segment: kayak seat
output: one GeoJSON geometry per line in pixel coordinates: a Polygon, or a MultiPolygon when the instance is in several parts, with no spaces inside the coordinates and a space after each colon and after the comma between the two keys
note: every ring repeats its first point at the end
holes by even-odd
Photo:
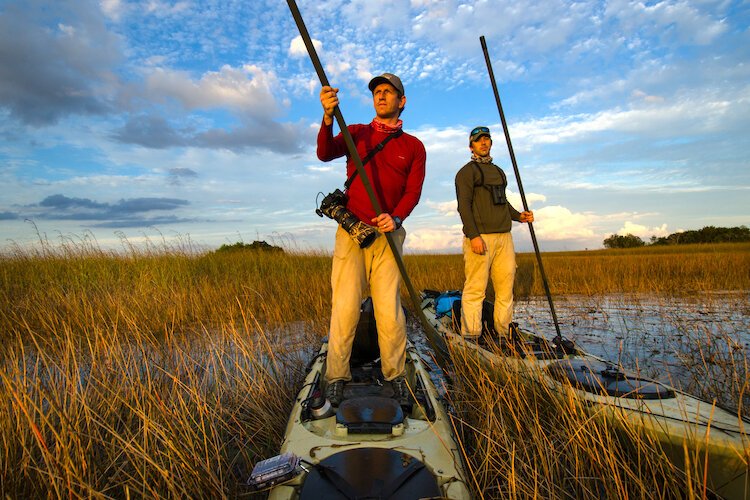
{"type": "Polygon", "coordinates": [[[360,366],[364,364],[371,363],[380,358],[380,353],[377,330],[372,299],[368,297],[361,303],[360,316],[356,329],[352,349],[350,361],[350,366],[360,366]]]}
{"type": "MultiPolygon", "coordinates": [[[[373,363],[379,360],[380,356],[380,351],[378,339],[378,334],[372,297],[367,297],[362,302],[360,309],[360,315],[356,329],[350,359],[350,366],[355,367],[373,363]]],[[[405,315],[407,310],[401,305],[405,315]]]]}
{"type": "MultiPolygon", "coordinates": [[[[494,305],[488,301],[484,301],[482,305],[482,336],[487,336],[495,338],[498,336],[494,326],[494,305]]],[[[459,298],[452,301],[449,314],[451,318],[453,330],[458,333],[461,331],[461,299],[459,298]]]]}
{"type": "Polygon", "coordinates": [[[367,397],[356,397],[343,400],[338,409],[336,415],[336,422],[346,427],[349,434],[391,434],[394,426],[404,422],[404,411],[395,399],[378,396],[369,396],[367,397]]]}
{"type": "Polygon", "coordinates": [[[570,359],[554,362],[545,368],[551,376],[558,380],[567,380],[575,388],[596,394],[633,399],[667,399],[675,397],[674,391],[654,380],[641,378],[637,374],[620,370],[616,365],[596,360],[570,359]]]}

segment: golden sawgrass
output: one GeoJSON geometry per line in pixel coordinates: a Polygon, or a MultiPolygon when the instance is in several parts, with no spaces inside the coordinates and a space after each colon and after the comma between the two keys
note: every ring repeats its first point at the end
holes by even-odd
{"type": "Polygon", "coordinates": [[[676,469],[655,437],[645,434],[626,420],[615,421],[597,415],[570,391],[554,389],[546,383],[540,369],[528,366],[519,377],[519,366],[512,360],[499,360],[490,371],[485,370],[479,359],[466,350],[454,349],[452,355],[455,365],[454,384],[450,393],[452,406],[456,409],[455,426],[467,455],[470,468],[481,488],[482,498],[567,498],[586,499],[615,498],[666,499],[705,498],[706,492],[702,484],[705,464],[700,454],[685,454],[684,470],[676,469]]]}
{"type": "MultiPolygon", "coordinates": [[[[552,295],[624,293],[654,293],[681,294],[714,290],[750,290],[750,243],[732,244],[702,244],[665,247],[646,247],[634,249],[542,253],[542,262],[552,295]]],[[[405,260],[416,289],[429,288],[439,290],[463,288],[463,261],[461,255],[407,255],[405,260]]],[[[536,257],[532,252],[517,255],[517,272],[514,292],[517,297],[545,295],[536,257]]]]}
{"type": "Polygon", "coordinates": [[[50,347],[35,331],[25,331],[24,340],[5,345],[0,392],[7,403],[0,412],[4,450],[0,472],[3,496],[18,498],[63,497],[205,497],[218,498],[243,494],[242,485],[255,461],[275,454],[284,425],[279,416],[289,413],[303,365],[312,341],[308,338],[304,349],[298,344],[306,338],[298,332],[294,343],[283,337],[289,332],[268,333],[255,329],[256,325],[232,324],[190,335],[173,334],[158,343],[148,334],[143,335],[131,325],[129,333],[91,329],[86,342],[81,342],[69,332],[56,332],[69,338],[50,347]]]}
{"type": "MultiPolygon", "coordinates": [[[[197,255],[180,248],[154,246],[122,255],[103,251],[94,245],[65,243],[59,250],[45,247],[35,252],[17,252],[0,260],[0,399],[6,403],[0,407],[0,494],[4,497],[229,497],[244,494],[242,484],[254,462],[276,453],[305,362],[327,328],[330,305],[330,256],[257,252],[197,255]]],[[[487,498],[565,497],[638,496],[638,490],[668,499],[686,487],[673,481],[664,463],[651,458],[652,446],[641,442],[635,463],[623,461],[624,452],[608,429],[586,425],[572,401],[558,401],[551,408],[544,393],[534,394],[469,369],[454,393],[463,421],[462,438],[477,448],[470,463],[487,498]],[[603,483],[599,477],[615,477],[603,483]]],[[[747,246],[721,247],[696,246],[685,253],[655,254],[648,252],[591,252],[543,256],[553,293],[599,293],[606,290],[669,293],[718,289],[749,289],[747,246]],[[655,280],[651,275],[660,264],[669,268],[655,280]]],[[[405,262],[416,288],[458,289],[464,280],[460,255],[408,255],[405,262]]],[[[532,255],[519,256],[519,282],[531,295],[540,293],[532,255]]],[[[739,369],[730,369],[740,401],[748,394],[739,369]]],[[[701,357],[716,356],[707,338],[701,357]]]]}

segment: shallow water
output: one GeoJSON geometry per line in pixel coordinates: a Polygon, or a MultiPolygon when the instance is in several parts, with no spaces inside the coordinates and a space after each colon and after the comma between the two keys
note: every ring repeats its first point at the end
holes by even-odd
{"type": "MultiPolygon", "coordinates": [[[[600,296],[575,296],[553,297],[558,323],[562,336],[573,341],[582,350],[632,370],[636,370],[643,375],[694,393],[699,392],[716,393],[715,387],[722,387],[738,376],[730,368],[744,365],[744,361],[750,360],[750,309],[749,294],[735,292],[719,293],[714,292],[682,297],[668,297],[640,294],[624,294],[600,296]],[[707,378],[714,387],[705,388],[707,378]]],[[[557,334],[546,296],[515,301],[514,319],[521,327],[551,339],[557,334]]],[[[748,376],[740,369],[740,378],[748,376]]],[[[413,339],[421,346],[426,342],[413,339]]]]}
{"type": "MultiPolygon", "coordinates": [[[[638,369],[648,376],[663,381],[677,384],[686,382],[690,375],[685,365],[691,362],[691,356],[698,356],[709,365],[712,360],[705,357],[706,347],[710,342],[712,349],[722,350],[738,359],[750,359],[750,306],[747,293],[708,293],[683,297],[664,297],[649,295],[570,296],[553,299],[561,334],[573,341],[583,350],[631,369],[638,369]]],[[[522,326],[550,338],[556,334],[547,298],[542,297],[516,301],[513,319],[522,326]]]]}

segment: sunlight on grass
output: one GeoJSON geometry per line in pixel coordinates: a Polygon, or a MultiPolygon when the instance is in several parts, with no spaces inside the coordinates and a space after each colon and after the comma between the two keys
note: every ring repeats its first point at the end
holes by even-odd
{"type": "MultiPolygon", "coordinates": [[[[246,493],[242,486],[254,462],[277,453],[288,415],[307,361],[327,331],[330,308],[330,256],[312,253],[247,251],[197,254],[187,242],[136,249],[125,244],[123,253],[103,251],[91,240],[84,239],[27,250],[17,249],[0,258],[0,395],[0,435],[4,444],[0,461],[0,495],[11,498],[58,497],[232,497],[246,493]]],[[[626,446],[620,438],[628,429],[612,429],[588,415],[574,399],[553,394],[533,380],[522,381],[506,372],[489,375],[469,359],[459,362],[454,386],[450,388],[457,424],[478,489],[488,498],[679,498],[701,494],[699,462],[687,479],[670,468],[656,445],[644,438],[626,446]]],[[[544,255],[553,294],[595,294],[614,291],[674,294],[710,290],[750,290],[750,253],[746,245],[688,247],[684,252],[610,251],[544,255]]],[[[716,342],[731,342],[685,326],[690,335],[680,339],[696,372],[696,392],[722,390],[740,406],[748,406],[747,358],[744,346],[717,349],[716,342]]],[[[408,255],[405,263],[416,288],[460,289],[464,281],[461,255],[408,255]]],[[[517,295],[538,295],[542,292],[532,255],[520,255],[517,295]]]]}
{"type": "MultiPolygon", "coordinates": [[[[646,431],[641,424],[642,417],[626,416],[615,406],[585,404],[568,384],[551,385],[538,365],[528,365],[513,358],[499,358],[490,370],[471,350],[454,348],[451,356],[455,362],[450,400],[456,411],[454,421],[473,473],[485,498],[565,498],[588,499],[613,498],[705,498],[707,493],[704,485],[707,463],[704,455],[701,435],[693,438],[694,452],[676,443],[661,441],[659,433],[646,431]]],[[[741,462],[750,467],[750,451],[748,442],[741,462]]]]}
{"type": "MultiPolygon", "coordinates": [[[[552,295],[623,293],[656,293],[681,294],[713,290],[750,290],[750,243],[647,247],[589,251],[543,253],[542,259],[552,295]]],[[[462,255],[406,255],[405,260],[416,289],[429,288],[437,290],[462,289],[464,280],[462,255]]],[[[544,294],[535,254],[524,253],[517,256],[517,271],[514,292],[516,297],[544,294]]]]}

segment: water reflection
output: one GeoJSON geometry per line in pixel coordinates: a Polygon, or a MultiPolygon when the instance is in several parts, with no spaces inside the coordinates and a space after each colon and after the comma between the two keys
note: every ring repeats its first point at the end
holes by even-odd
{"type": "MultiPolygon", "coordinates": [[[[746,393],[739,387],[748,377],[747,368],[750,351],[750,306],[747,293],[729,292],[712,292],[682,297],[667,297],[639,294],[620,294],[600,296],[568,296],[555,298],[555,308],[562,336],[575,342],[578,347],[592,354],[693,394],[732,407],[739,405],[750,408],[750,395],[744,396],[742,402],[736,401],[737,394],[746,393]]],[[[514,319],[521,327],[551,339],[556,335],[547,300],[544,296],[515,301],[514,319]]],[[[410,338],[428,358],[430,348],[415,318],[410,327],[410,338]]],[[[442,374],[434,363],[430,363],[437,371],[433,381],[441,386],[442,374]]]]}
{"type": "MultiPolygon", "coordinates": [[[[707,293],[682,297],[663,297],[648,295],[570,296],[555,298],[555,307],[562,335],[574,341],[578,346],[592,354],[623,365],[627,368],[640,370],[646,376],[677,385],[694,384],[689,364],[695,355],[709,369],[727,356],[737,361],[747,359],[750,348],[750,307],[747,293],[707,293]]],[[[551,338],[555,332],[546,297],[516,301],[514,319],[525,327],[551,338]]]]}

